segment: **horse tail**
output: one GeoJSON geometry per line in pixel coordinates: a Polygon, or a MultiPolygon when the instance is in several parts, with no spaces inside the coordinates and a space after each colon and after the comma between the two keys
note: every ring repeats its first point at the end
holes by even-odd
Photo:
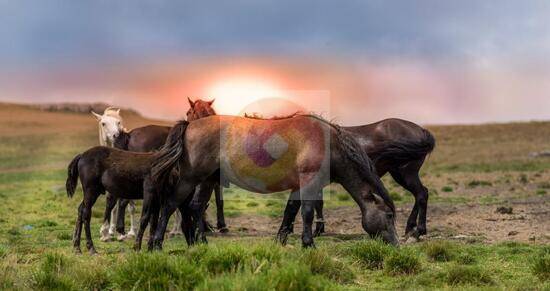
{"type": "Polygon", "coordinates": [[[361,175],[362,178],[372,187],[374,192],[380,196],[384,202],[392,211],[395,215],[395,206],[388,192],[376,172],[373,162],[352,135],[339,127],[335,127],[337,131],[337,136],[339,140],[339,143],[345,155],[354,165],[361,175]]]}
{"type": "Polygon", "coordinates": [[[423,159],[434,150],[436,142],[434,136],[426,129],[422,128],[422,136],[417,139],[402,139],[383,142],[370,152],[369,150],[369,155],[374,157],[375,164],[379,160],[388,160],[398,164],[400,164],[415,160],[423,159]]]}
{"type": "Polygon", "coordinates": [[[184,145],[184,135],[189,123],[183,120],[177,123],[170,131],[163,147],[156,153],[156,158],[152,161],[151,175],[152,181],[157,185],[163,185],[169,181],[170,174],[175,167],[179,173],[178,162],[185,152],[184,145]]]}
{"type": "Polygon", "coordinates": [[[68,167],[68,176],[66,182],[66,187],[67,197],[72,198],[75,192],[78,181],[79,174],[78,167],[78,163],[83,155],[79,154],[73,158],[68,167]]]}

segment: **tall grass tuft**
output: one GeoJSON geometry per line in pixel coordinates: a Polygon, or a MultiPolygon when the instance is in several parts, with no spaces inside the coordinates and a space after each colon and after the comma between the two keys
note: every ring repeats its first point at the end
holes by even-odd
{"type": "Polygon", "coordinates": [[[227,245],[219,246],[214,246],[209,248],[208,252],[204,253],[201,261],[201,265],[204,265],[209,272],[215,274],[219,274],[225,272],[231,272],[240,270],[244,268],[248,255],[244,248],[238,244],[232,243],[227,245]]]}
{"type": "Polygon", "coordinates": [[[451,285],[467,284],[478,285],[489,285],[494,283],[493,279],[489,272],[479,266],[452,265],[447,271],[445,275],[446,282],[451,285]]]}
{"type": "Polygon", "coordinates": [[[418,255],[409,249],[403,249],[394,252],[388,256],[384,263],[384,268],[386,272],[393,275],[402,274],[414,274],[419,272],[421,268],[421,264],[418,255]]]}
{"type": "Polygon", "coordinates": [[[340,283],[347,283],[352,282],[355,277],[355,275],[351,269],[346,264],[331,256],[324,250],[318,249],[312,250],[305,250],[301,257],[301,262],[308,266],[313,274],[322,275],[330,279],[340,283]]]}
{"type": "Polygon", "coordinates": [[[356,242],[345,248],[345,253],[358,260],[366,267],[370,269],[378,269],[382,268],[384,260],[390,253],[394,251],[392,247],[385,243],[380,240],[365,240],[356,242]]]}
{"type": "Polygon", "coordinates": [[[531,269],[534,275],[536,275],[540,280],[545,281],[550,280],[550,246],[545,246],[538,256],[535,257],[532,264],[531,269]]]}
{"type": "Polygon", "coordinates": [[[68,264],[67,259],[64,255],[56,253],[47,253],[44,258],[38,269],[33,272],[31,279],[31,285],[34,289],[51,290],[71,290],[75,289],[71,282],[68,278],[64,277],[62,273],[66,269],[68,264]]]}
{"type": "Polygon", "coordinates": [[[440,262],[444,262],[452,260],[455,256],[456,246],[447,241],[437,240],[427,242],[424,246],[425,251],[428,257],[433,261],[440,262]]]}
{"type": "Polygon", "coordinates": [[[110,279],[116,289],[127,290],[157,290],[178,289],[189,290],[203,280],[203,272],[194,264],[185,258],[159,253],[154,253],[150,254],[131,254],[126,261],[115,268],[111,274],[110,279]]]}

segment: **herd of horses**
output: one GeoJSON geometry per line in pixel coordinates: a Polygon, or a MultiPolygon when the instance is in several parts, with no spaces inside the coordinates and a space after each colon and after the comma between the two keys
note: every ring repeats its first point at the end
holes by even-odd
{"type": "Polygon", "coordinates": [[[370,235],[395,245],[400,244],[395,227],[395,206],[380,178],[388,172],[397,183],[414,195],[415,201],[405,229],[405,235],[417,237],[426,234],[426,217],[428,194],[419,177],[419,171],[427,155],[434,149],[435,141],[429,131],[411,122],[398,119],[388,119],[362,126],[342,127],[314,115],[296,113],[290,116],[267,119],[247,116],[243,117],[217,115],[212,106],[213,101],[190,101],[186,119],[171,127],[151,125],[128,131],[123,127],[119,109],[107,108],[102,115],[92,112],[98,121],[100,144],[76,156],[69,164],[66,188],[69,198],[74,195],[79,179],[85,196],[79,206],[73,241],[75,251],[80,252],[81,233],[84,226],[88,252],[95,253],[90,226],[91,210],[100,194],[108,194],[103,224],[100,230],[102,240],[108,240],[117,232],[120,240],[135,235],[135,249],[139,251],[147,225],[150,231],[148,249],[161,249],[170,217],[176,212],[172,234],[183,233],[188,245],[205,241],[209,225],[205,218],[205,212],[213,191],[216,197],[217,229],[221,232],[228,232],[223,213],[223,188],[233,184],[249,191],[262,194],[290,190],[290,195],[277,236],[278,241],[285,245],[289,234],[293,232],[294,220],[300,209],[303,223],[302,242],[303,247],[315,246],[313,238],[324,232],[323,201],[323,188],[331,183],[340,183],[360,208],[362,228],[370,235]],[[132,200],[143,199],[141,215],[137,231],[134,221],[135,204],[132,200]],[[131,229],[125,234],[125,209],[130,204],[131,229]],[[313,226],[315,211],[318,215],[314,231],[313,226]]]}

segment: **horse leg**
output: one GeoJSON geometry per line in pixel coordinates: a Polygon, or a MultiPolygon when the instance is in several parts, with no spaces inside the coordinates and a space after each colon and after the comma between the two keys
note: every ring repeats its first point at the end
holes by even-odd
{"type": "Polygon", "coordinates": [[[118,236],[117,240],[121,241],[125,239],[125,216],[126,208],[130,202],[130,200],[126,199],[119,199],[117,211],[116,230],[119,236],[118,236]]]}
{"type": "Polygon", "coordinates": [[[180,181],[173,193],[168,193],[163,200],[161,204],[157,204],[159,208],[160,214],[160,219],[158,219],[158,226],[156,229],[154,236],[150,236],[149,250],[156,249],[162,249],[162,246],[169,219],[172,214],[184,201],[189,201],[191,194],[192,195],[195,188],[196,184],[191,182],[183,181],[180,178],[180,181]]]}
{"type": "Polygon", "coordinates": [[[114,236],[116,232],[116,219],[118,216],[118,210],[120,202],[120,199],[116,199],[117,203],[115,203],[115,204],[111,211],[110,220],[110,224],[108,232],[109,236],[114,236]]]}
{"type": "Polygon", "coordinates": [[[139,251],[141,250],[142,241],[145,230],[150,220],[153,205],[152,201],[154,196],[150,191],[144,189],[144,199],[142,205],[142,211],[140,221],[140,226],[136,238],[134,246],[134,250],[139,251]]]}
{"type": "MultiPolygon", "coordinates": [[[[150,227],[150,238],[154,237],[155,234],[158,228],[159,221],[160,205],[159,201],[155,199],[152,202],[151,212],[150,227]]],[[[153,249],[153,241],[150,239],[148,242],[148,249],[151,250],[153,249]]]]}
{"type": "Polygon", "coordinates": [[[99,192],[98,194],[92,192],[91,195],[85,195],[83,211],[82,212],[82,218],[85,225],[85,231],[87,243],[87,248],[91,255],[96,253],[96,251],[94,247],[92,239],[90,226],[91,218],[91,214],[92,208],[96,201],[99,196],[99,192]]]}
{"type": "Polygon", "coordinates": [[[419,176],[419,171],[424,159],[422,159],[408,164],[390,172],[395,181],[415,196],[415,203],[408,219],[405,234],[406,236],[411,235],[417,237],[421,235],[425,235],[427,233],[426,228],[426,217],[428,197],[428,190],[422,183],[419,176]],[[417,225],[417,216],[418,218],[418,228],[417,225]]]}
{"type": "Polygon", "coordinates": [[[291,192],[291,193],[288,199],[287,204],[285,208],[283,220],[280,227],[278,232],[276,238],[282,245],[285,245],[288,239],[288,235],[293,232],[293,227],[296,216],[300,208],[301,204],[300,198],[300,194],[299,190],[295,190],[291,192]]]}
{"type": "Polygon", "coordinates": [[[127,238],[128,236],[131,237],[135,236],[136,234],[135,218],[134,218],[136,210],[135,203],[135,201],[130,199],[129,204],[130,223],[130,231],[126,234],[127,238]]]}
{"type": "Polygon", "coordinates": [[[109,228],[110,228],[110,224],[113,219],[113,210],[116,206],[118,200],[114,195],[108,194],[107,193],[106,200],[106,208],[105,210],[103,223],[100,229],[100,241],[107,242],[105,241],[110,241],[112,237],[109,228]]]}
{"type": "Polygon", "coordinates": [[[180,205],[179,209],[181,228],[186,240],[188,246],[190,246],[194,244],[194,231],[193,224],[189,210],[185,205],[180,205]]]}
{"type": "Polygon", "coordinates": [[[183,234],[182,229],[182,225],[181,227],[182,221],[182,217],[181,213],[177,211],[174,215],[174,221],[173,226],[169,234],[170,237],[183,234]]]}
{"type": "Polygon", "coordinates": [[[192,200],[190,204],[190,208],[192,209],[193,217],[198,228],[196,240],[207,244],[206,234],[207,227],[207,223],[205,217],[205,212],[208,206],[208,202],[210,199],[213,190],[214,184],[213,182],[205,182],[201,183],[192,200]]]}
{"type": "Polygon", "coordinates": [[[216,203],[217,226],[219,232],[222,233],[226,233],[229,231],[226,225],[224,214],[223,188],[223,186],[218,182],[214,187],[216,203]]]}
{"type": "Polygon", "coordinates": [[[325,233],[325,223],[323,213],[324,200],[322,198],[322,193],[318,194],[321,198],[315,202],[315,211],[317,216],[316,225],[314,233],[314,237],[318,237],[319,236],[323,233],[325,233]]]}
{"type": "Polygon", "coordinates": [[[78,214],[76,223],[75,227],[75,231],[73,237],[73,247],[75,252],[77,253],[81,253],[80,242],[81,238],[82,226],[83,222],[82,219],[82,215],[84,206],[84,202],[81,202],[78,208],[78,214]]]}

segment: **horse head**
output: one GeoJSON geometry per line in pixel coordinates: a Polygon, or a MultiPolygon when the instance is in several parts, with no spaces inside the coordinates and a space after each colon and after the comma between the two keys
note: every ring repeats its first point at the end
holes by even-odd
{"type": "Polygon", "coordinates": [[[103,116],[93,111],[90,112],[94,115],[98,122],[99,128],[99,136],[100,144],[103,145],[113,144],[115,140],[124,130],[122,123],[122,119],[120,115],[120,109],[109,107],[104,110],[103,116]]]}
{"type": "Polygon", "coordinates": [[[188,99],[188,103],[189,101],[190,108],[187,113],[187,121],[191,121],[202,118],[214,115],[216,115],[215,111],[212,107],[212,105],[215,100],[215,99],[209,101],[205,101],[200,99],[193,101],[189,98],[188,99]]]}

